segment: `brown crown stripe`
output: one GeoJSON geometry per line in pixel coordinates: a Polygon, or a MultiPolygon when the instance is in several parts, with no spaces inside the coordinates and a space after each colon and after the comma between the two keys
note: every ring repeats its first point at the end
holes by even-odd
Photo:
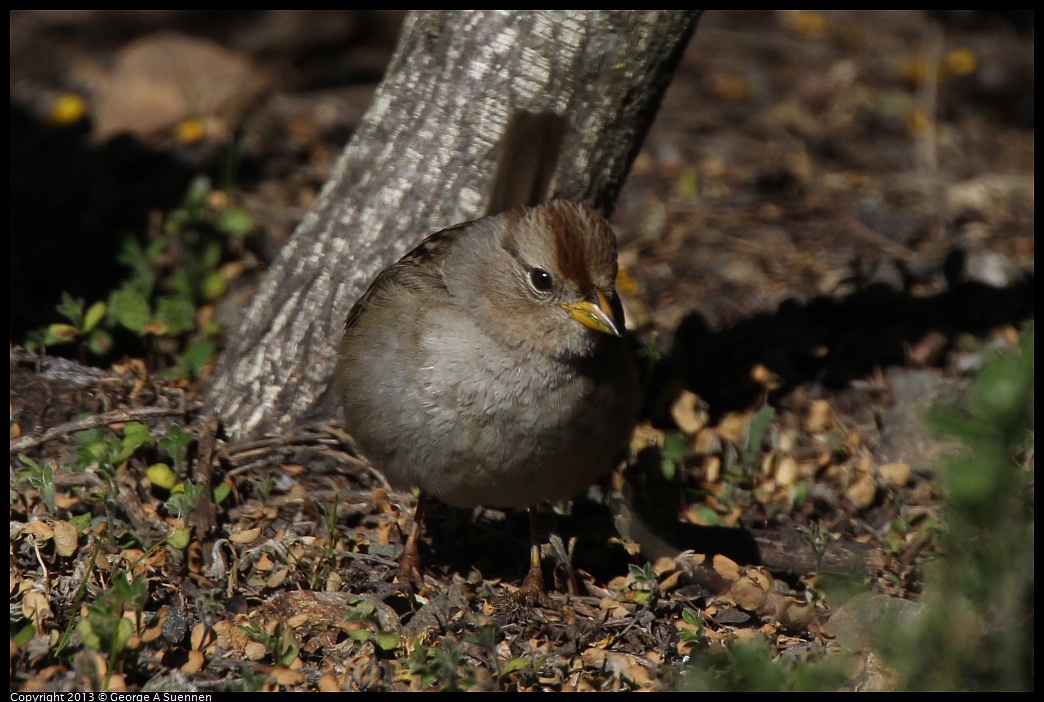
{"type": "Polygon", "coordinates": [[[559,272],[566,278],[572,281],[581,290],[588,290],[593,287],[587,257],[587,247],[584,242],[584,228],[592,225],[583,212],[573,204],[564,203],[552,203],[544,209],[544,214],[547,219],[546,225],[556,234],[554,239],[556,261],[559,272]]]}

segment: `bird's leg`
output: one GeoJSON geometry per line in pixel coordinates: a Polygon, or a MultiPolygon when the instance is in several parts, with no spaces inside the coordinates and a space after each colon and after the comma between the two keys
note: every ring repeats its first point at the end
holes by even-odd
{"type": "Polygon", "coordinates": [[[527,601],[539,601],[545,597],[544,577],[541,562],[541,549],[540,536],[537,529],[534,507],[528,509],[529,516],[531,548],[530,553],[530,569],[523,581],[519,597],[527,601]]]}
{"type": "Polygon", "coordinates": [[[417,503],[413,515],[412,523],[408,532],[407,539],[400,557],[396,577],[399,582],[411,584],[419,595],[425,593],[425,587],[418,550],[418,544],[423,521],[425,502],[425,497],[422,491],[418,494],[417,503]]]}

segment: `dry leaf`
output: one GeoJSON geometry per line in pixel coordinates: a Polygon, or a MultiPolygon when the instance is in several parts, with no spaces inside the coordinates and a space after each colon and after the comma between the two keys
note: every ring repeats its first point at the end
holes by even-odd
{"type": "Polygon", "coordinates": [[[261,527],[255,527],[253,528],[247,529],[232,533],[228,537],[231,542],[237,544],[250,544],[255,542],[261,534],[261,527]]]}
{"type": "Polygon", "coordinates": [[[713,557],[712,566],[715,572],[730,581],[737,581],[740,577],[740,568],[738,564],[725,556],[718,554],[713,557]]]}
{"type": "Polygon", "coordinates": [[[742,446],[745,442],[749,431],[749,427],[750,419],[752,415],[749,413],[728,412],[722,418],[717,427],[717,434],[724,440],[736,447],[742,446]]]}
{"type": "Polygon", "coordinates": [[[864,474],[846,489],[845,493],[849,500],[859,509],[863,509],[873,504],[876,495],[877,485],[872,475],[864,474]]]}
{"type": "Polygon", "coordinates": [[[667,573],[676,569],[677,565],[674,559],[668,556],[662,556],[657,559],[653,565],[653,572],[658,576],[662,576],[667,573]]]}
{"type": "Polygon", "coordinates": [[[790,456],[784,456],[779,462],[775,472],[775,481],[780,485],[790,487],[794,485],[797,480],[799,473],[797,460],[790,456]]]}
{"type": "Polygon", "coordinates": [[[76,529],[69,521],[59,520],[53,524],[54,537],[56,552],[59,556],[66,557],[72,556],[76,552],[78,541],[78,535],[76,529]]]}
{"type": "Polygon", "coordinates": [[[53,538],[54,532],[52,527],[40,519],[34,519],[26,526],[25,531],[42,540],[49,540],[53,538]]]}
{"type": "Polygon", "coordinates": [[[806,415],[805,424],[808,431],[815,434],[827,432],[831,425],[831,417],[832,411],[828,401],[820,399],[812,402],[806,415]]]}
{"type": "Polygon", "coordinates": [[[898,462],[892,462],[881,465],[878,469],[878,473],[883,483],[899,486],[905,486],[909,481],[911,473],[911,468],[909,464],[898,462]]]}
{"type": "Polygon", "coordinates": [[[244,646],[243,651],[244,657],[249,660],[258,661],[263,659],[267,654],[267,648],[262,643],[251,641],[244,646]]]}
{"type": "Polygon", "coordinates": [[[752,380],[770,392],[779,389],[783,384],[783,379],[777,374],[762,364],[758,363],[751,368],[750,375],[752,380]]]}
{"type": "Polygon", "coordinates": [[[706,425],[708,417],[707,412],[699,407],[697,395],[685,389],[678,397],[671,406],[671,415],[676,425],[685,435],[690,436],[695,434],[706,425]]]}
{"type": "Polygon", "coordinates": [[[142,642],[149,643],[156,640],[162,635],[163,627],[169,618],[170,612],[170,607],[164,604],[150,620],[145,630],[141,636],[142,642]]]}
{"type": "Polygon", "coordinates": [[[719,480],[721,473],[722,462],[720,457],[715,455],[710,455],[705,458],[703,462],[703,477],[706,482],[715,483],[719,480]]]}
{"type": "Polygon", "coordinates": [[[645,448],[654,447],[662,447],[664,440],[664,432],[655,428],[647,422],[643,422],[636,427],[632,436],[631,445],[631,450],[635,455],[645,448]]]}
{"type": "Polygon", "coordinates": [[[216,626],[212,629],[201,622],[196,624],[193,628],[190,639],[190,645],[193,650],[205,651],[219,642],[219,638],[216,626]]]}
{"type": "Polygon", "coordinates": [[[285,666],[276,666],[271,672],[272,676],[279,685],[284,686],[292,686],[301,684],[303,681],[301,674],[285,666]]]}
{"type": "Polygon", "coordinates": [[[727,594],[728,598],[735,602],[738,607],[748,611],[758,611],[766,601],[767,593],[760,584],[749,578],[742,578],[731,586],[727,594]]]}
{"type": "Polygon", "coordinates": [[[245,632],[233,621],[224,620],[215,623],[212,628],[213,632],[216,637],[216,644],[220,647],[234,651],[242,651],[249,642],[249,638],[245,632]]]}
{"type": "Polygon", "coordinates": [[[342,692],[341,687],[336,677],[330,673],[326,673],[319,678],[317,685],[319,692],[342,692]]]}
{"type": "Polygon", "coordinates": [[[199,651],[193,650],[188,652],[187,660],[181,667],[181,671],[192,674],[197,673],[204,667],[205,661],[205,656],[199,651]]]}
{"type": "Polygon", "coordinates": [[[289,574],[289,570],[284,567],[273,573],[266,581],[267,586],[273,589],[277,588],[285,581],[289,574]]]}
{"type": "Polygon", "coordinates": [[[391,502],[387,492],[384,488],[379,487],[374,489],[372,497],[374,504],[381,513],[393,516],[397,515],[398,511],[391,502]]]}
{"type": "Polygon", "coordinates": [[[43,629],[43,621],[52,617],[52,612],[49,605],[49,601],[45,593],[35,590],[30,590],[23,595],[22,604],[22,612],[25,617],[33,622],[34,626],[38,632],[42,633],[43,629]]]}

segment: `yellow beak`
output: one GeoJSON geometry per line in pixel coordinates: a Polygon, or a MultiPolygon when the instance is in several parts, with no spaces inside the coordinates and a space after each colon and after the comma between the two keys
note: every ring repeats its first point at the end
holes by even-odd
{"type": "Polygon", "coordinates": [[[576,303],[568,303],[561,305],[578,321],[593,330],[621,337],[621,330],[614,319],[612,307],[609,301],[601,290],[596,289],[587,298],[576,303]]]}

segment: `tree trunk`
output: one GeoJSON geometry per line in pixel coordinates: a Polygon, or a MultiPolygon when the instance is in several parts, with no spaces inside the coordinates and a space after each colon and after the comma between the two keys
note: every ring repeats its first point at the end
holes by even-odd
{"type": "Polygon", "coordinates": [[[377,273],[434,230],[481,216],[486,205],[505,126],[516,111],[563,114],[568,124],[552,186],[554,196],[587,202],[608,214],[659,105],[662,95],[699,16],[695,11],[425,11],[408,14],[394,56],[368,110],[313,207],[271,267],[237,329],[230,337],[205,404],[208,414],[220,417],[232,438],[244,438],[285,429],[306,418],[332,419],[336,414],[327,392],[346,313],[377,273]]]}

